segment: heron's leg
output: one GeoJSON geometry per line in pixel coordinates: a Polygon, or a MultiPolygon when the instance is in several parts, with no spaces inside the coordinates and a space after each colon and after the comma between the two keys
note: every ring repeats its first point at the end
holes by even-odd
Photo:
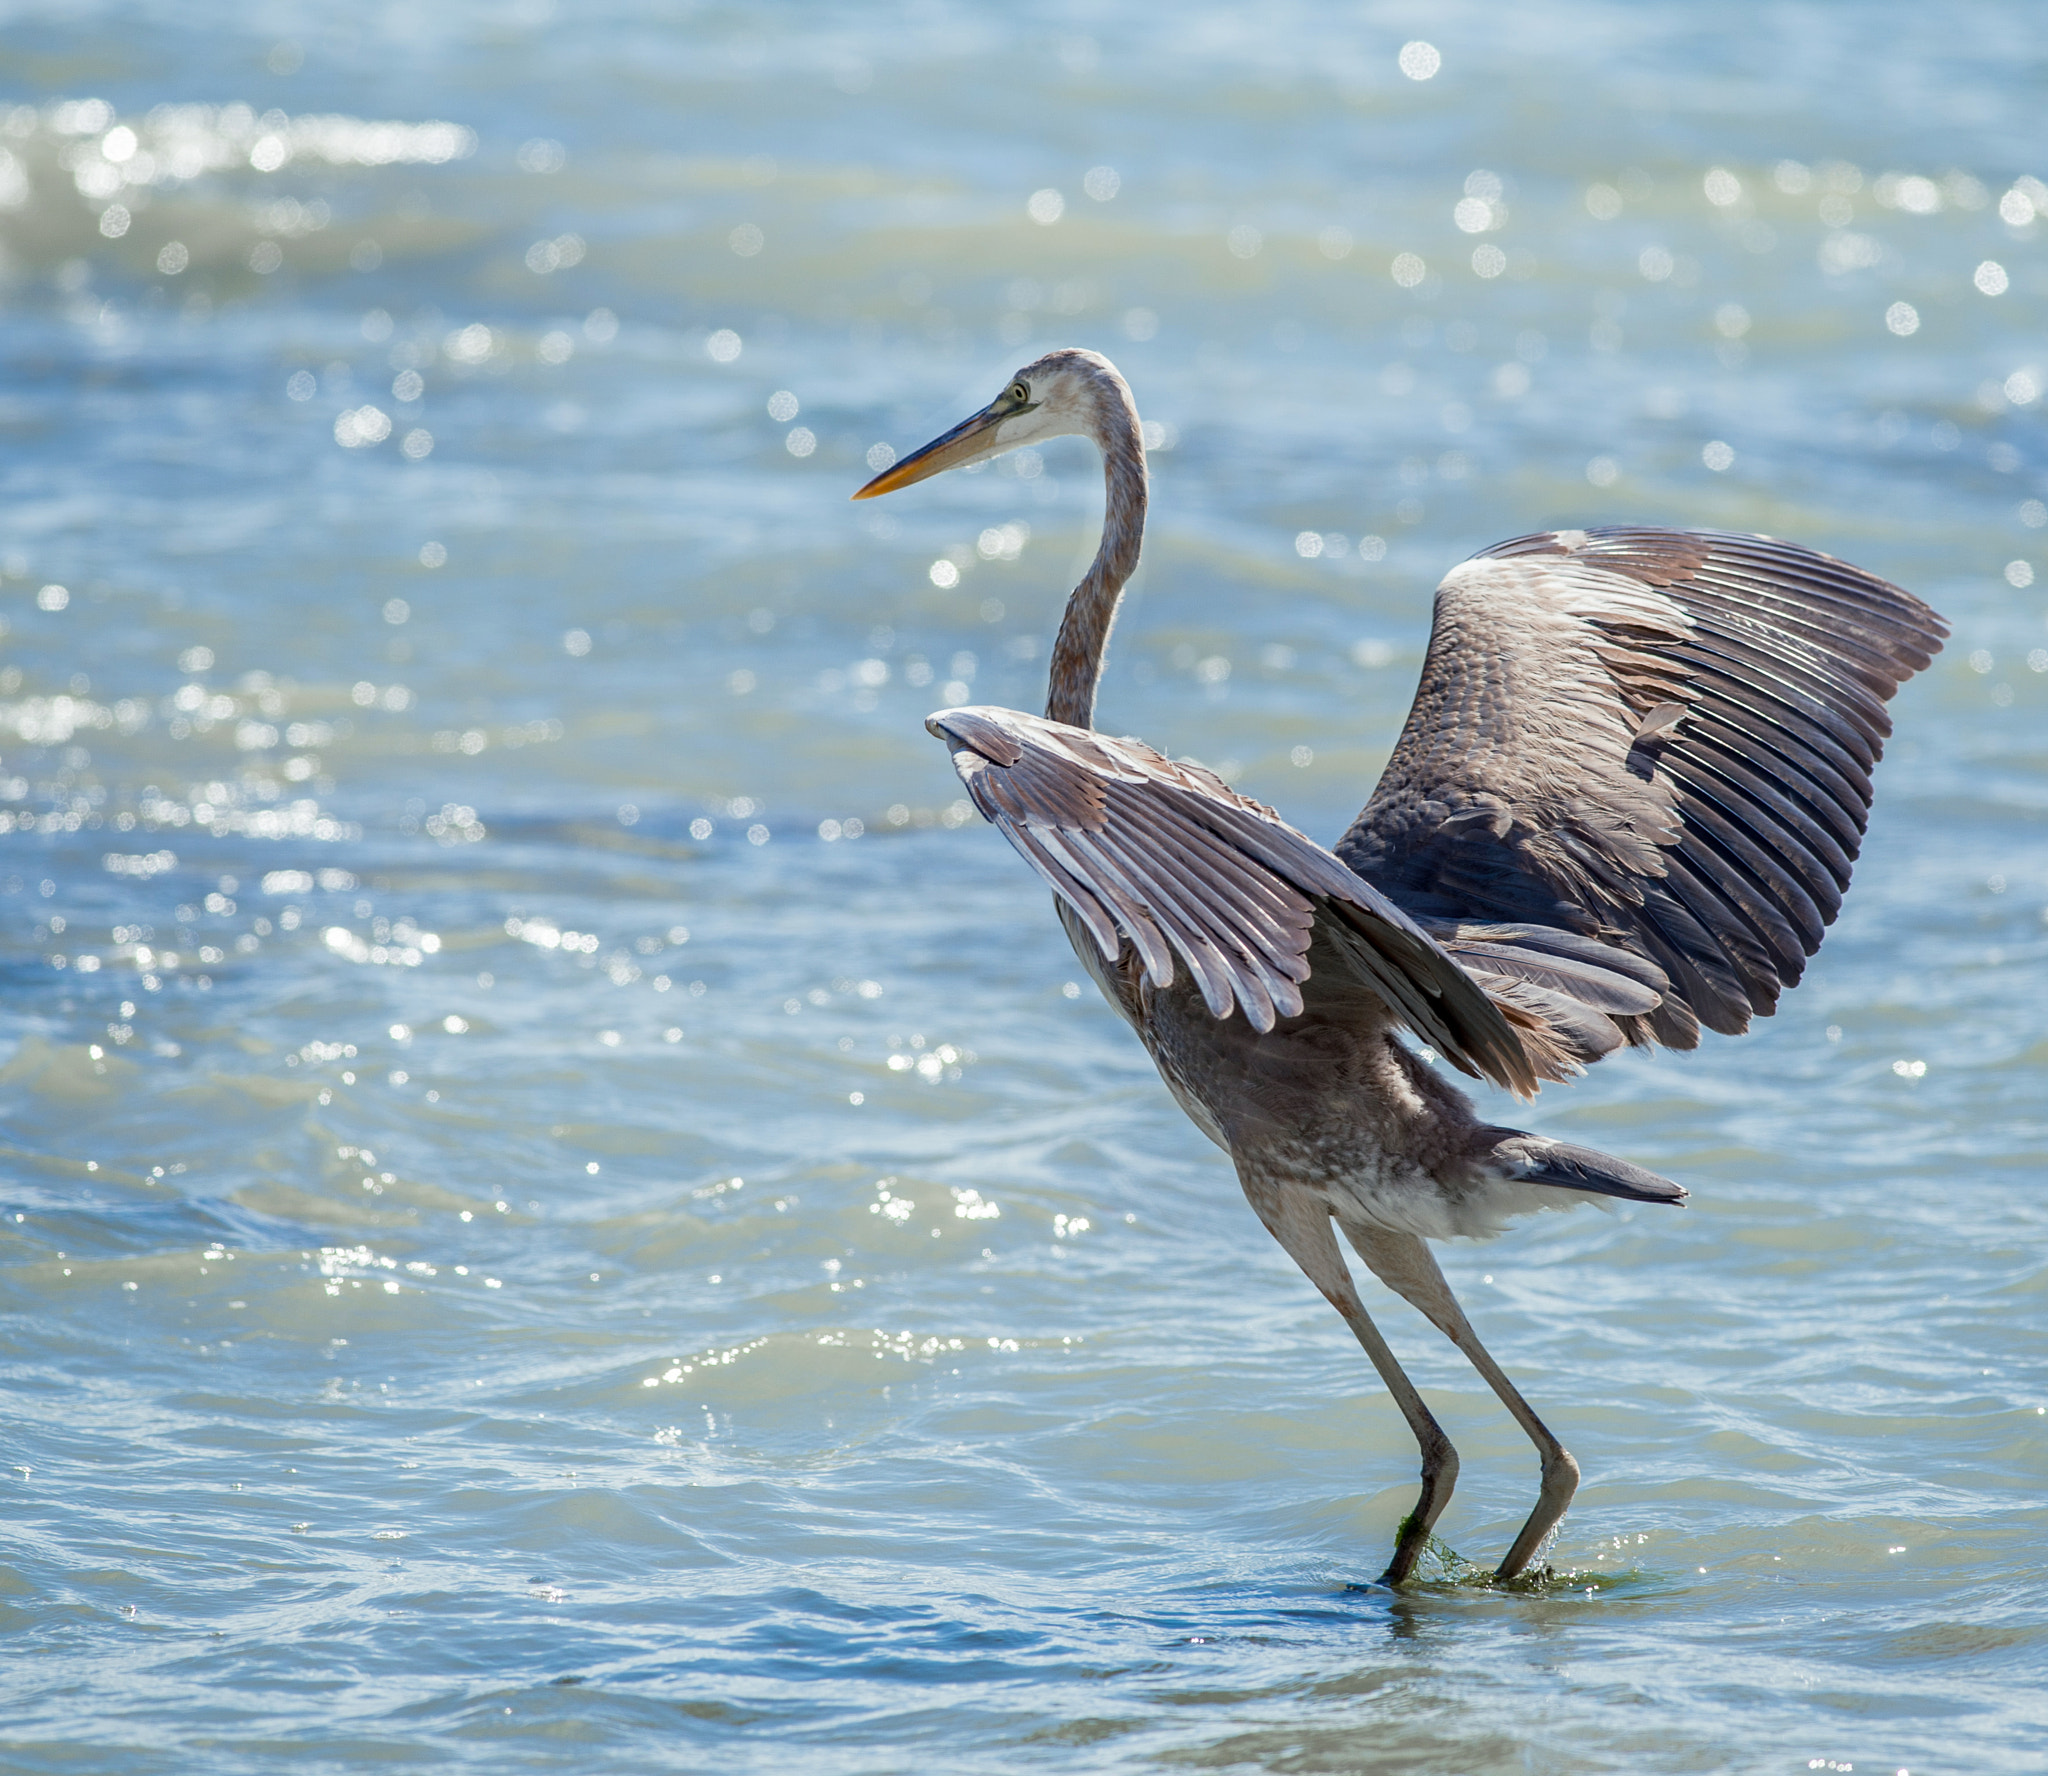
{"type": "Polygon", "coordinates": [[[1429,1318],[1463,1353],[1535,1444],[1541,1459],[1541,1482],[1537,1504],[1497,1570],[1497,1577],[1510,1580],[1520,1574],[1568,1508],[1579,1480],[1579,1466],[1483,1347],[1422,1237],[1347,1221],[1346,1234],[1372,1272],[1429,1318]]]}
{"type": "Polygon", "coordinates": [[[1241,1174],[1246,1194],[1260,1218],[1312,1282],[1346,1320],[1402,1412],[1420,1447],[1421,1489],[1416,1506],[1401,1524],[1394,1553],[1380,1581],[1391,1586],[1405,1582],[1454,1489],[1459,1459],[1448,1438],[1365,1309],[1336,1239],[1326,1203],[1303,1185],[1273,1182],[1241,1174]]]}

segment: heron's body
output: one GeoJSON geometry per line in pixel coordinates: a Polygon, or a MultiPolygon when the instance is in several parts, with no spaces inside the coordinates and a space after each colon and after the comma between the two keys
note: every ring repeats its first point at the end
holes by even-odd
{"type": "Polygon", "coordinates": [[[1108,965],[1078,918],[1062,909],[1062,920],[1081,959],[1145,1044],[1170,1092],[1199,1128],[1231,1156],[1243,1175],[1302,1185],[1339,1221],[1438,1238],[1492,1234],[1515,1213],[1544,1206],[1475,1160],[1479,1124],[1468,1101],[1398,1039],[1401,1026],[1377,995],[1351,975],[1336,955],[1311,940],[1303,1011],[1262,1034],[1241,1018],[1217,1020],[1185,974],[1164,988],[1153,986],[1132,955],[1108,965]]]}
{"type": "Polygon", "coordinates": [[[1499,545],[1445,577],[1414,710],[1371,802],[1331,851],[1199,767],[1093,731],[1094,693],[1119,598],[1137,560],[1146,503],[1144,452],[1128,389],[1105,359],[1068,350],[1029,365],[994,404],[861,490],[869,495],[1063,431],[1092,435],[1104,454],[1107,496],[1103,543],[1061,622],[1045,717],[984,706],[931,716],[976,804],[1050,885],[1076,954],[1147,1047],[1177,1102],[1231,1158],[1252,1208],[1353,1328],[1419,1439],[1424,1486],[1385,1577],[1405,1579],[1455,1480],[1456,1454],[1363,1307],[1333,1231],[1459,1346],[1539,1447],[1543,1489],[1499,1573],[1520,1574],[1569,1503],[1578,1468],[1483,1349],[1424,1241],[1494,1234],[1514,1216],[1602,1195],[1676,1204],[1685,1191],[1620,1159],[1482,1121],[1469,1101],[1402,1039],[1412,1035],[1458,1069],[1528,1095],[1627,1044],[1694,1047],[1701,1025],[1732,1035],[1774,1008],[1837,911],[1865,820],[1889,694],[1941,645],[1941,620],[1918,600],[1860,570],[1773,539],[1651,529],[1552,532],[1499,545]]]}

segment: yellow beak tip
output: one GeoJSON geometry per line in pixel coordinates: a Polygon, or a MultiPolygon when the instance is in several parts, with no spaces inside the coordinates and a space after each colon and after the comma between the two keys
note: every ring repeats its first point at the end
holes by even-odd
{"type": "Polygon", "coordinates": [[[852,500],[864,500],[878,497],[897,490],[905,481],[893,466],[876,477],[849,496],[852,500]]]}

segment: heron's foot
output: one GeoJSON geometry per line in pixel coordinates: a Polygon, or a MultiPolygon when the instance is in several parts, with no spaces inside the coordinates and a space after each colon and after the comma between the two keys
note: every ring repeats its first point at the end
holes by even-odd
{"type": "Polygon", "coordinates": [[[1362,1590],[1398,1589],[1408,1585],[1506,1592],[1521,1595],[1540,1595],[1563,1589],[1575,1590],[1590,1584],[1603,1587],[1611,1575],[1561,1572],[1548,1562],[1531,1565],[1510,1576],[1470,1561],[1439,1537],[1417,1528],[1413,1515],[1403,1522],[1394,1558],[1385,1574],[1362,1590]]]}
{"type": "Polygon", "coordinates": [[[1394,1553],[1379,1582],[1390,1587],[1408,1583],[1425,1548],[1432,1543],[1432,1529],[1447,1505],[1455,1488],[1459,1467],[1458,1454],[1425,1411],[1425,1426],[1417,1433],[1422,1446],[1421,1490],[1414,1508],[1399,1526],[1394,1553]]]}
{"type": "Polygon", "coordinates": [[[1540,1495],[1534,1509],[1497,1570],[1496,1576],[1503,1584],[1519,1579],[1554,1533],[1570,1503],[1580,1479],[1580,1470],[1574,1458],[1560,1445],[1554,1446],[1542,1463],[1540,1495]]]}
{"type": "Polygon", "coordinates": [[[1411,1583],[1458,1586],[1491,1585],[1494,1575],[1462,1557],[1455,1549],[1420,1525],[1413,1514],[1402,1523],[1393,1560],[1377,1585],[1392,1588],[1411,1583]]]}
{"type": "Polygon", "coordinates": [[[1388,1566],[1377,1582],[1386,1587],[1397,1587],[1408,1582],[1423,1547],[1430,1538],[1428,1525],[1422,1520],[1419,1512],[1412,1512],[1402,1520],[1397,1532],[1396,1545],[1388,1566]]]}

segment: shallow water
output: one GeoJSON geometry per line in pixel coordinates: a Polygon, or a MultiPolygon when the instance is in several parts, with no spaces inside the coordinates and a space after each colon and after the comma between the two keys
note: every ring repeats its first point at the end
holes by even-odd
{"type": "MultiPolygon", "coordinates": [[[[2043,20],[2029,7],[1551,5],[1514,12],[1085,9],[565,6],[366,11],[14,7],[0,9],[0,517],[5,1485],[0,1742],[8,1768],[1127,1769],[1466,1771],[2038,1768],[2047,1742],[2043,1379],[2048,667],[2044,308],[2043,20]],[[921,715],[948,700],[1038,705],[1050,627],[1099,517],[1098,477],[1081,443],[851,507],[871,446],[921,443],[1052,343],[1108,350],[1158,428],[1150,549],[1105,685],[1103,721],[1214,764],[1324,838],[1360,803],[1407,706],[1436,576],[1476,546],[1543,525],[1641,517],[1790,534],[1912,586],[1952,618],[1950,649],[1905,693],[1856,890],[1803,987],[1744,1041],[1614,1061],[1518,1115],[1684,1180],[1690,1206],[1553,1216],[1443,1256],[1478,1325],[1586,1469],[1543,1593],[1369,1588],[1413,1495],[1414,1449],[1342,1326],[1286,1261],[1075,964],[1034,880],[966,808],[921,715]],[[1443,64],[1419,82],[1395,58],[1422,33],[1443,64]]],[[[1393,1303],[1384,1319],[1465,1456],[1448,1544],[1497,1559],[1534,1493],[1528,1446],[1452,1351],[1393,1303]]]]}

